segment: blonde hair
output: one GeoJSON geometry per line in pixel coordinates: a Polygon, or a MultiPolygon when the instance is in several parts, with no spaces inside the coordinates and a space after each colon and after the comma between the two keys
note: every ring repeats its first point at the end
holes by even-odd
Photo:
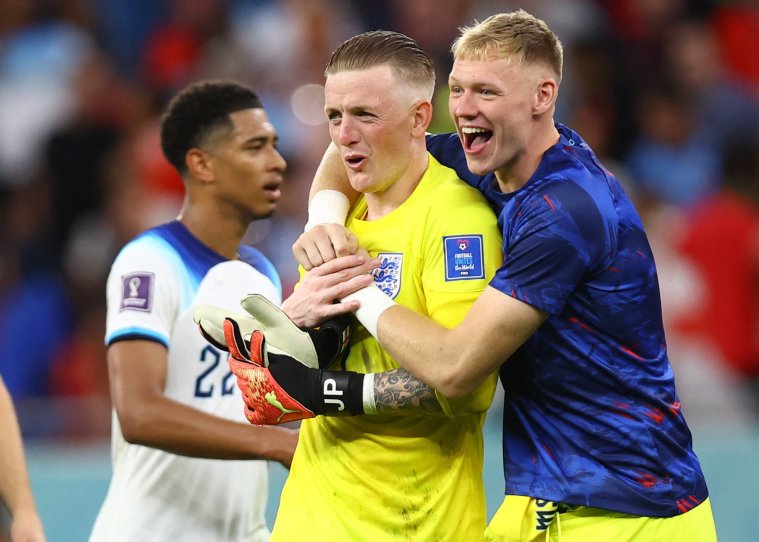
{"type": "Polygon", "coordinates": [[[557,84],[561,80],[563,60],[563,48],[559,39],[550,29],[545,22],[521,9],[513,12],[495,14],[482,21],[460,29],[460,34],[451,47],[454,59],[462,58],[484,60],[495,58],[514,57],[518,62],[537,63],[544,63],[553,70],[557,77],[557,84]]]}
{"type": "Polygon", "coordinates": [[[428,54],[424,52],[415,40],[401,33],[382,30],[377,30],[360,34],[348,39],[334,51],[325,69],[325,77],[342,71],[361,70],[389,64],[401,81],[405,81],[416,87],[424,94],[420,97],[431,100],[435,87],[435,73],[432,61],[428,54]]]}

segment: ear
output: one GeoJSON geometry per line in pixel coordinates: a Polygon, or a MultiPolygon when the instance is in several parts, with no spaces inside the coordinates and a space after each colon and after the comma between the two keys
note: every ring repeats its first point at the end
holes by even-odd
{"type": "Polygon", "coordinates": [[[417,104],[414,110],[412,132],[414,135],[425,134],[432,120],[432,103],[428,100],[423,100],[417,104]]]}
{"type": "Polygon", "coordinates": [[[202,182],[211,182],[214,178],[214,174],[212,162],[212,157],[204,151],[198,148],[191,148],[185,156],[185,161],[190,177],[196,178],[202,182]]]}
{"type": "Polygon", "coordinates": [[[541,115],[552,110],[558,95],[558,85],[553,77],[541,79],[538,83],[535,95],[535,101],[533,107],[533,115],[541,115]]]}

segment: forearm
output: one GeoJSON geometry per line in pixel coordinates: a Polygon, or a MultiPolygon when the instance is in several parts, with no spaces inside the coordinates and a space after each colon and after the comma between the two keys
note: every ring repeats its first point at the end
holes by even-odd
{"type": "Polygon", "coordinates": [[[3,386],[0,390],[0,439],[0,498],[7,506],[14,517],[22,511],[36,512],[35,504],[29,481],[27,468],[24,456],[22,439],[14,407],[10,396],[3,386]]]}
{"type": "Polygon", "coordinates": [[[147,401],[141,401],[119,415],[123,433],[126,440],[132,443],[156,448],[179,455],[211,459],[263,459],[289,463],[294,446],[292,430],[273,427],[254,427],[246,423],[240,423],[218,417],[161,396],[147,401]]]}
{"type": "Polygon", "coordinates": [[[330,143],[324,154],[320,163],[316,170],[309,194],[309,201],[311,201],[316,193],[323,190],[334,190],[343,193],[348,199],[351,204],[355,202],[359,194],[351,186],[339,151],[334,143],[330,143]]]}
{"type": "Polygon", "coordinates": [[[362,304],[355,314],[364,326],[378,339],[381,346],[403,367],[446,397],[456,399],[474,392],[544,322],[548,314],[488,286],[477,299],[461,323],[450,330],[428,318],[390,301],[377,287],[371,286],[349,296],[362,304]]]}
{"type": "Polygon", "coordinates": [[[455,331],[446,328],[427,318],[399,305],[395,305],[382,312],[378,320],[377,336],[381,346],[404,368],[433,389],[436,389],[445,396],[457,398],[473,392],[492,371],[487,372],[471,370],[466,361],[466,345],[454,338],[455,331]]]}
{"type": "Polygon", "coordinates": [[[375,405],[377,413],[403,415],[415,415],[425,414],[442,415],[443,411],[436,397],[435,390],[404,369],[373,374],[374,386],[373,384],[375,405]]]}

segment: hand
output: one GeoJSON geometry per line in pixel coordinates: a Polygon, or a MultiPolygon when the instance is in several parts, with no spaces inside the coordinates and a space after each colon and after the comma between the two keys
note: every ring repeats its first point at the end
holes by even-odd
{"type": "MultiPolygon", "coordinates": [[[[314,368],[319,366],[318,356],[310,336],[307,332],[300,329],[290,320],[286,314],[261,295],[251,294],[241,299],[241,306],[249,315],[236,314],[211,305],[199,305],[192,314],[204,338],[219,349],[229,351],[229,344],[233,344],[244,359],[248,357],[248,345],[252,333],[257,330],[265,332],[268,340],[267,348],[275,352],[286,353],[304,365],[314,368]],[[225,321],[230,321],[234,334],[227,338],[225,331],[225,321]]],[[[268,365],[268,350],[263,354],[264,366],[268,365]]]]}
{"type": "Polygon", "coordinates": [[[42,524],[39,515],[33,511],[27,512],[17,511],[14,514],[10,528],[10,542],[46,542],[46,538],[42,524]]]}
{"type": "Polygon", "coordinates": [[[297,262],[307,271],[339,257],[355,254],[358,248],[358,240],[352,232],[340,224],[319,224],[301,235],[292,247],[293,254],[297,262]]]}
{"type": "MultiPolygon", "coordinates": [[[[238,350],[235,343],[229,344],[230,356],[228,363],[231,370],[235,375],[246,406],[245,415],[249,422],[255,425],[273,425],[310,418],[318,414],[327,415],[350,415],[363,414],[363,388],[365,375],[353,372],[320,370],[308,368],[286,355],[270,354],[269,368],[263,366],[263,353],[265,349],[265,336],[259,331],[253,331],[248,357],[238,350]]],[[[236,332],[230,328],[227,333],[230,337],[236,332]]],[[[226,321],[225,327],[233,327],[231,321],[226,321]]]]}
{"type": "Polygon", "coordinates": [[[295,450],[297,446],[299,435],[299,428],[277,427],[274,435],[267,438],[273,449],[271,456],[272,460],[276,461],[289,470],[291,466],[295,450]]]}
{"type": "Polygon", "coordinates": [[[355,311],[360,305],[358,301],[335,303],[340,299],[371,284],[373,280],[371,271],[379,265],[378,260],[370,258],[364,249],[360,249],[364,254],[341,257],[313,269],[304,275],[303,279],[293,293],[282,305],[282,309],[299,327],[314,327],[335,316],[355,311]]]}
{"type": "MultiPolygon", "coordinates": [[[[226,335],[232,339],[229,345],[230,356],[228,362],[230,369],[235,376],[246,406],[245,415],[250,423],[256,425],[275,425],[314,417],[314,411],[297,400],[276,381],[268,368],[264,368],[264,359],[265,337],[261,331],[256,330],[252,333],[248,355],[238,350],[238,339],[234,337],[237,332],[232,321],[228,319],[224,325],[226,335]]],[[[305,396],[310,394],[314,387],[319,385],[318,370],[309,369],[288,357],[282,356],[291,363],[286,374],[301,385],[301,394],[305,396]],[[310,382],[312,390],[307,389],[310,382]]]]}

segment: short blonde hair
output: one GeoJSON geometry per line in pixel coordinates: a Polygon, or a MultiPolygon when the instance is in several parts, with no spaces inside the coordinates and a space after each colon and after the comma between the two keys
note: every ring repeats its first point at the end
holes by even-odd
{"type": "Polygon", "coordinates": [[[545,22],[521,9],[513,12],[495,14],[482,21],[460,29],[460,34],[451,47],[454,59],[467,58],[482,60],[495,57],[500,58],[513,55],[519,62],[543,63],[549,66],[557,75],[557,83],[561,80],[563,60],[563,48],[559,39],[550,29],[545,22]]]}
{"type": "Polygon", "coordinates": [[[424,52],[415,40],[401,33],[383,30],[376,30],[363,33],[348,39],[334,51],[325,69],[325,77],[343,71],[362,70],[388,64],[401,80],[410,83],[418,88],[426,99],[431,99],[435,88],[435,73],[432,61],[428,54],[424,52]]]}

